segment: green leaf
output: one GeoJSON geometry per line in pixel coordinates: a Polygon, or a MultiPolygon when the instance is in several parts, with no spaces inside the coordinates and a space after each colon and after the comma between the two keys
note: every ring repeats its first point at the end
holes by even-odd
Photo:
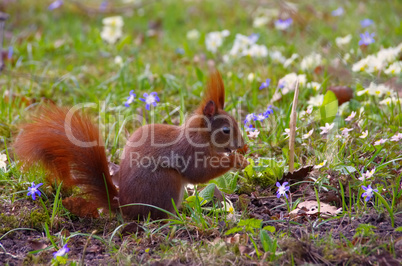
{"type": "Polygon", "coordinates": [[[204,75],[202,71],[197,67],[195,69],[198,80],[202,82],[204,77],[204,75]]]}
{"type": "Polygon", "coordinates": [[[210,183],[213,183],[217,185],[218,189],[225,193],[231,194],[232,193],[233,193],[236,188],[238,178],[238,174],[234,175],[230,174],[232,173],[227,173],[222,176],[217,178],[210,181],[210,183]]]}
{"type": "Polygon", "coordinates": [[[210,183],[199,193],[199,197],[203,198],[204,199],[209,202],[210,200],[211,202],[213,198],[216,185],[212,183],[210,183]]]}
{"type": "Polygon", "coordinates": [[[263,227],[263,229],[268,231],[272,233],[274,233],[276,230],[274,226],[267,226],[263,227]]]}
{"type": "Polygon", "coordinates": [[[394,232],[402,232],[402,226],[395,228],[394,232]]]}
{"type": "Polygon", "coordinates": [[[341,165],[334,167],[334,170],[339,172],[344,175],[348,175],[357,171],[355,167],[351,166],[341,165]]]}
{"type": "Polygon", "coordinates": [[[255,174],[255,169],[254,171],[255,164],[253,160],[252,159],[248,159],[248,160],[250,163],[244,170],[245,175],[250,178],[254,176],[255,174]]]}
{"type": "Polygon", "coordinates": [[[228,235],[242,231],[244,229],[241,227],[236,227],[232,228],[225,233],[225,235],[228,235]]]}
{"type": "MultiPolygon", "coordinates": [[[[194,208],[196,205],[196,196],[194,195],[187,197],[185,200],[191,208],[194,208]]],[[[203,198],[199,196],[198,197],[198,201],[200,202],[200,206],[206,205],[205,204],[209,201],[207,201],[203,198]]]]}
{"type": "Polygon", "coordinates": [[[122,50],[124,46],[132,43],[132,37],[131,35],[127,35],[126,37],[119,42],[116,46],[116,47],[118,51],[122,50]]]}
{"type": "Polygon", "coordinates": [[[247,228],[252,228],[256,229],[261,228],[261,226],[262,220],[253,218],[250,219],[242,220],[236,225],[241,226],[245,226],[247,228]]]}
{"type": "Polygon", "coordinates": [[[324,97],[323,103],[320,109],[321,120],[325,123],[330,123],[335,119],[338,109],[338,101],[335,95],[332,91],[327,91],[327,92],[324,97]]]}
{"type": "Polygon", "coordinates": [[[269,235],[266,230],[261,230],[260,233],[260,238],[264,251],[266,252],[270,251],[270,247],[272,246],[272,241],[269,235]]]}

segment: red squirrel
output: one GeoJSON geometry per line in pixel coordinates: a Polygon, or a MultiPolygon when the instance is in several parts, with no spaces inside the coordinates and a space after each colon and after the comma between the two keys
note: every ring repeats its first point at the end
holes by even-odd
{"type": "Polygon", "coordinates": [[[133,203],[141,203],[155,206],[174,213],[172,198],[178,207],[183,199],[184,186],[189,183],[193,184],[204,183],[225,173],[232,168],[243,168],[249,164],[241,154],[234,153],[234,151],[244,146],[244,141],[237,123],[233,117],[223,110],[225,93],[222,79],[218,71],[211,73],[203,101],[181,126],[162,124],[151,124],[140,127],[132,134],[125,146],[118,174],[118,189],[113,183],[109,171],[104,146],[98,129],[87,115],[80,115],[65,108],[50,106],[44,108],[39,116],[34,117],[33,122],[21,126],[22,129],[14,144],[14,149],[17,157],[28,166],[40,161],[51,176],[63,182],[63,186],[71,187],[79,186],[96,206],[116,211],[120,209],[125,216],[136,219],[150,215],[151,219],[166,218],[166,213],[152,207],[139,205],[122,206],[133,203]]]}

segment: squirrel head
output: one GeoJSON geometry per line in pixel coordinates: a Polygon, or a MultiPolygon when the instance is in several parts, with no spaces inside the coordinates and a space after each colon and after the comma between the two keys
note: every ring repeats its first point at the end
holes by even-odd
{"type": "Polygon", "coordinates": [[[233,117],[223,110],[224,106],[225,92],[222,78],[218,71],[216,71],[211,73],[203,102],[201,104],[197,110],[196,114],[203,117],[200,127],[208,130],[203,130],[204,134],[203,134],[208,140],[212,149],[213,149],[217,152],[230,152],[238,149],[244,146],[244,141],[237,122],[233,117]]]}

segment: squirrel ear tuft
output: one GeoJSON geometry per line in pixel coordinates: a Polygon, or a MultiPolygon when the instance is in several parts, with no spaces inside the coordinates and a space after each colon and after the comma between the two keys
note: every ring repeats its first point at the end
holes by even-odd
{"type": "Polygon", "coordinates": [[[206,101],[211,100],[215,102],[218,108],[223,109],[224,109],[225,96],[225,92],[222,78],[219,72],[218,71],[214,71],[210,73],[206,95],[206,101]]]}
{"type": "Polygon", "coordinates": [[[203,113],[206,116],[210,118],[211,117],[216,114],[217,109],[216,106],[215,102],[211,100],[207,102],[204,108],[203,113]]]}

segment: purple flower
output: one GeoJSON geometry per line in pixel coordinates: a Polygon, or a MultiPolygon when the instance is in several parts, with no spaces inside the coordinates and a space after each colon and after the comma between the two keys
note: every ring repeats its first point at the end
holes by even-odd
{"type": "Polygon", "coordinates": [[[374,192],[378,192],[378,189],[375,189],[371,188],[371,185],[368,185],[368,187],[366,187],[362,185],[363,186],[361,186],[364,191],[365,189],[365,193],[362,194],[362,197],[364,197],[366,202],[369,201],[374,194],[374,192]]]}
{"type": "Polygon", "coordinates": [[[270,114],[274,113],[273,112],[272,105],[270,105],[266,108],[268,109],[264,112],[264,115],[268,118],[270,114]]]}
{"type": "Polygon", "coordinates": [[[149,110],[150,110],[150,105],[156,106],[158,101],[160,101],[159,97],[158,97],[156,92],[153,92],[149,94],[147,93],[145,93],[142,95],[146,98],[140,98],[140,100],[146,103],[146,109],[149,110]]]}
{"type": "Polygon", "coordinates": [[[267,80],[266,78],[266,81],[262,83],[260,87],[259,86],[259,90],[261,90],[265,88],[269,87],[271,81],[272,80],[268,78],[267,80]]]}
{"type": "Polygon", "coordinates": [[[281,30],[285,30],[290,27],[293,22],[292,18],[289,18],[285,20],[279,19],[276,21],[275,22],[275,28],[281,30]]]}
{"type": "Polygon", "coordinates": [[[244,124],[246,124],[250,122],[251,121],[255,121],[256,115],[253,113],[251,113],[247,115],[244,121],[244,124]]]}
{"type": "Polygon", "coordinates": [[[269,117],[264,114],[266,113],[261,113],[259,114],[254,117],[254,121],[262,121],[266,119],[267,118],[269,117]]]}
{"type": "Polygon", "coordinates": [[[176,48],[175,51],[176,54],[183,55],[185,52],[183,48],[176,48]]]}
{"type": "Polygon", "coordinates": [[[280,89],[284,88],[286,84],[286,80],[282,79],[278,82],[278,88],[280,88],[280,89]]]}
{"type": "Polygon", "coordinates": [[[53,2],[48,6],[48,10],[53,10],[58,8],[62,6],[63,4],[63,0],[57,0],[53,2]]]}
{"type": "Polygon", "coordinates": [[[361,19],[360,23],[363,28],[367,27],[373,24],[374,24],[373,20],[367,18],[362,20],[361,19]]]}
{"type": "Polygon", "coordinates": [[[285,182],[281,185],[278,181],[276,184],[277,188],[278,186],[277,194],[277,198],[280,198],[281,196],[285,196],[287,199],[288,197],[286,193],[287,192],[289,191],[290,187],[285,185],[289,184],[287,183],[289,182],[285,182]]]}
{"type": "Polygon", "coordinates": [[[11,60],[12,59],[13,51],[13,47],[11,46],[9,46],[7,55],[7,59],[11,60]]]}
{"type": "Polygon", "coordinates": [[[361,45],[366,45],[366,46],[370,44],[375,42],[374,38],[373,38],[375,35],[375,33],[371,33],[371,34],[366,31],[364,34],[360,34],[361,39],[358,44],[361,45]]]}
{"type": "Polygon", "coordinates": [[[108,1],[106,0],[104,2],[103,0],[99,6],[99,10],[103,12],[105,11],[108,5],[108,1]]]}
{"type": "Polygon", "coordinates": [[[125,106],[128,107],[129,107],[129,106],[134,100],[136,96],[136,93],[135,95],[133,90],[130,91],[130,95],[131,96],[127,97],[127,101],[125,102],[125,106]]]}
{"type": "Polygon", "coordinates": [[[342,16],[344,12],[344,9],[341,7],[340,7],[336,9],[331,12],[332,16],[342,16]]]}
{"type": "Polygon", "coordinates": [[[259,34],[254,33],[249,36],[248,37],[249,40],[251,44],[253,44],[257,42],[259,38],[259,34]]]}
{"type": "Polygon", "coordinates": [[[247,132],[252,132],[256,130],[256,128],[251,124],[249,125],[248,126],[245,130],[247,132]]]}
{"type": "Polygon", "coordinates": [[[34,200],[36,199],[36,194],[39,198],[41,195],[41,193],[38,188],[42,185],[44,184],[42,183],[40,183],[37,185],[36,186],[34,182],[32,182],[32,186],[28,188],[28,192],[27,194],[28,196],[32,196],[33,201],[34,200]]]}
{"type": "Polygon", "coordinates": [[[67,246],[67,244],[66,244],[62,247],[64,248],[59,249],[58,251],[53,253],[54,257],[54,258],[61,257],[65,256],[70,250],[67,246]]]}

